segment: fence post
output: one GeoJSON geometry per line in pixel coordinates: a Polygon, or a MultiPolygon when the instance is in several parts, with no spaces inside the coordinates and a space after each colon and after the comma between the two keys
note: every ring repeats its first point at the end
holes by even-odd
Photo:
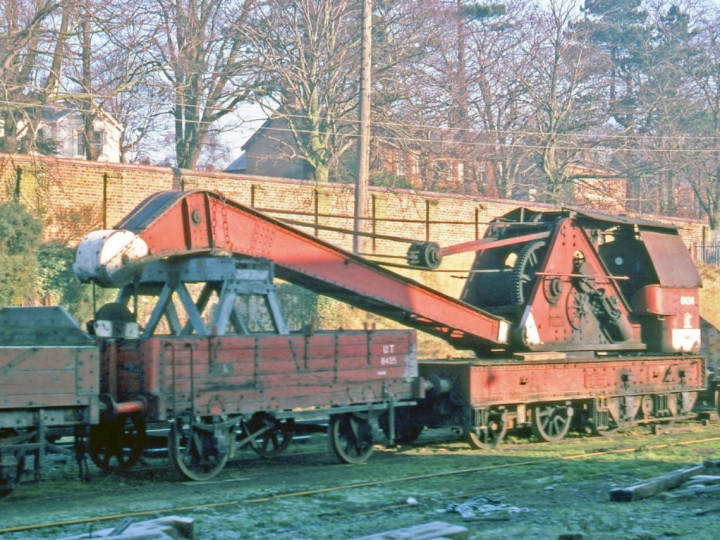
{"type": "Polygon", "coordinates": [[[20,200],[21,185],[22,175],[22,169],[19,165],[16,169],[16,179],[14,193],[14,202],[19,204],[20,200]]]}
{"type": "Polygon", "coordinates": [[[426,242],[430,242],[430,201],[426,199],[425,202],[425,220],[426,238],[426,242]]]}
{"type": "Polygon", "coordinates": [[[376,198],[375,194],[371,194],[371,220],[372,242],[372,253],[376,253],[376,198]]]}
{"type": "Polygon", "coordinates": [[[103,182],[102,205],[102,225],[103,229],[107,229],[107,215],[108,193],[108,175],[106,171],[103,175],[103,182]]]}
{"type": "Polygon", "coordinates": [[[313,202],[314,206],[314,222],[315,236],[319,238],[319,192],[317,188],[313,189],[314,198],[313,202]]]}

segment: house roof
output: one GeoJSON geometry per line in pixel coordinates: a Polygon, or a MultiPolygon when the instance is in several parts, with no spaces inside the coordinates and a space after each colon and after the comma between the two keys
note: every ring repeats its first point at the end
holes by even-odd
{"type": "Polygon", "coordinates": [[[262,134],[266,129],[270,128],[273,124],[277,122],[277,119],[273,117],[268,117],[265,121],[252,135],[245,143],[241,148],[243,150],[252,145],[262,134]]]}
{"type": "Polygon", "coordinates": [[[67,104],[54,103],[49,105],[44,106],[41,113],[42,120],[49,122],[56,122],[62,118],[78,110],[77,107],[67,104]]]}
{"type": "Polygon", "coordinates": [[[242,152],[240,156],[231,163],[228,167],[224,169],[224,172],[230,172],[228,173],[239,172],[246,172],[246,152],[242,152]]]}
{"type": "MultiPolygon", "coordinates": [[[[54,123],[69,115],[80,112],[80,108],[77,104],[63,100],[44,105],[41,115],[42,120],[48,123],[54,123]]],[[[94,109],[101,115],[103,120],[107,122],[117,129],[120,129],[120,123],[107,111],[101,107],[96,105],[94,109]]]]}

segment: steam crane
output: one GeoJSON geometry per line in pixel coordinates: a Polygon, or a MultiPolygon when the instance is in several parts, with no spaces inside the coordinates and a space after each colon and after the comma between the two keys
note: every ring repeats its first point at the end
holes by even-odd
{"type": "Polygon", "coordinates": [[[141,403],[143,417],[172,422],[169,451],[184,474],[195,478],[220,466],[228,423],[242,423],[254,448],[268,431],[290,430],[281,422],[295,418],[300,407],[331,407],[331,440],[336,454],[346,461],[360,461],[368,457],[368,418],[379,411],[379,421],[391,440],[410,442],[426,427],[459,426],[474,447],[487,448],[499,444],[508,428],[529,425],[537,438],[550,441],[562,440],[572,426],[604,434],[624,426],[686,418],[706,381],[705,359],[698,355],[700,336],[698,295],[701,279],[676,228],[643,220],[568,209],[540,212],[521,207],[492,221],[483,239],[443,248],[433,243],[414,243],[408,252],[409,266],[433,271],[447,254],[475,252],[460,299],[451,297],[209,191],[161,192],[146,199],[112,230],[91,232],[80,244],[74,269],[80,279],[119,289],[118,301],[98,311],[94,323],[97,336],[107,336],[104,388],[110,402],[141,403]],[[287,329],[272,284],[274,276],[441,338],[458,349],[475,351],[475,358],[416,361],[414,338],[379,333],[368,336],[358,357],[345,332],[334,333],[334,344],[314,345],[309,336],[297,336],[287,329]],[[268,334],[255,338],[235,300],[248,293],[264,297],[271,325],[268,334]],[[154,295],[157,301],[143,330],[128,307],[141,294],[154,295]],[[311,371],[312,358],[332,348],[331,373],[311,371]],[[261,374],[264,368],[294,373],[282,384],[261,374]],[[229,385],[216,377],[237,375],[248,364],[255,367],[229,385]],[[163,319],[173,339],[157,337],[163,319]],[[283,367],[268,368],[274,358],[285,355],[283,367]],[[188,456],[189,441],[201,441],[199,448],[188,456]],[[189,284],[203,283],[200,293],[192,295],[189,284]],[[263,389],[272,381],[277,392],[271,397],[263,389]],[[379,351],[373,348],[384,335],[388,339],[379,351]],[[339,386],[350,398],[338,399],[339,386]],[[314,391],[298,395],[304,384],[314,391]],[[348,374],[362,367],[362,377],[348,374]],[[346,377],[359,382],[353,389],[346,377]]]}

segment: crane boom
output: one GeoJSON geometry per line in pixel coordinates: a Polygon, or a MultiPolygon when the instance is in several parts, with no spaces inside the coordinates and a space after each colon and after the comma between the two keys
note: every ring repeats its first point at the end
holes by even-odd
{"type": "Polygon", "coordinates": [[[504,318],[486,312],[384,268],[252,209],[226,199],[216,192],[197,190],[188,192],[170,191],[157,193],[147,198],[110,231],[95,231],[84,238],[78,248],[74,271],[82,282],[94,281],[104,286],[120,286],[130,281],[150,262],[161,259],[199,254],[236,255],[273,260],[277,276],[290,282],[444,339],[455,347],[482,350],[507,345],[510,325],[504,318]]]}

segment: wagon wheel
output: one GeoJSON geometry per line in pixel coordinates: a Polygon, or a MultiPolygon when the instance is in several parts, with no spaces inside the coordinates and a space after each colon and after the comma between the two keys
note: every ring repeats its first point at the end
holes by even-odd
{"type": "Polygon", "coordinates": [[[101,469],[106,472],[111,472],[128,469],[139,461],[144,447],[146,433],[144,420],[137,416],[115,418],[91,427],[88,442],[88,452],[93,462],[101,469]]]}
{"type": "Polygon", "coordinates": [[[331,415],[328,430],[329,440],[332,451],[341,462],[356,464],[364,463],[374,451],[372,432],[369,420],[353,414],[347,414],[331,415]]]}
{"type": "Polygon", "coordinates": [[[279,421],[276,420],[266,413],[258,413],[253,416],[248,426],[250,436],[257,432],[262,430],[262,433],[252,438],[250,442],[251,447],[260,457],[267,458],[272,458],[281,454],[287,449],[291,442],[294,434],[294,420],[290,419],[279,421]]]}
{"type": "Polygon", "coordinates": [[[487,450],[495,448],[503,439],[507,430],[507,426],[504,413],[497,411],[484,412],[482,425],[476,426],[470,429],[466,435],[469,443],[473,448],[487,450]]]}
{"type": "Polygon", "coordinates": [[[10,495],[13,491],[15,487],[19,483],[24,469],[25,455],[24,451],[18,451],[14,453],[16,461],[16,465],[8,467],[11,469],[10,474],[6,474],[0,467],[0,500],[10,495]]]}
{"type": "Polygon", "coordinates": [[[231,453],[232,441],[234,433],[234,429],[213,428],[212,424],[196,424],[178,418],[171,426],[168,438],[168,453],[171,464],[177,473],[188,479],[199,481],[211,479],[223,469],[231,453]]]}
{"type": "Polygon", "coordinates": [[[531,425],[532,433],[539,439],[550,442],[557,442],[563,439],[568,433],[572,423],[573,408],[566,404],[542,404],[534,407],[532,412],[531,425]]]}
{"type": "Polygon", "coordinates": [[[544,256],[544,249],[547,243],[543,241],[534,241],[524,246],[520,251],[516,262],[512,271],[512,286],[511,291],[513,304],[518,305],[524,305],[529,299],[531,293],[536,281],[536,271],[540,269],[544,256]]]}

